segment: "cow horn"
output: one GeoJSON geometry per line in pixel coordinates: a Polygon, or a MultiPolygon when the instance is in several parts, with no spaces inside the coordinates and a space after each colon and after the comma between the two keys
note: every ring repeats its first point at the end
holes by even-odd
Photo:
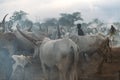
{"type": "Polygon", "coordinates": [[[16,27],[17,29],[20,34],[30,41],[35,45],[38,45],[36,44],[38,40],[32,38],[23,33],[18,27],[17,25],[16,27]]]}
{"type": "Polygon", "coordinates": [[[2,22],[3,25],[5,25],[5,20],[8,14],[6,14],[3,19],[2,22]]]}
{"type": "Polygon", "coordinates": [[[9,14],[6,14],[3,19],[1,25],[3,28],[3,32],[5,32],[5,22],[6,16],[9,14]]]}

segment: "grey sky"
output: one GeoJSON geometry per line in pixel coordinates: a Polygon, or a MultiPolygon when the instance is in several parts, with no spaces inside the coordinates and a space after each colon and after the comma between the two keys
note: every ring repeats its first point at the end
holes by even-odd
{"type": "Polygon", "coordinates": [[[9,16],[11,16],[11,14],[15,11],[23,10],[24,11],[28,13],[29,13],[29,15],[30,19],[37,20],[39,19],[44,20],[42,19],[49,17],[47,18],[52,17],[58,17],[59,15],[59,13],[65,13],[63,12],[70,13],[77,11],[80,11],[82,15],[85,20],[85,21],[89,21],[93,19],[94,18],[98,18],[107,22],[118,21],[120,21],[120,16],[119,18],[120,10],[120,4],[119,6],[120,0],[0,0],[0,11],[1,15],[0,16],[0,20],[2,19],[5,14],[9,13],[9,16]]]}

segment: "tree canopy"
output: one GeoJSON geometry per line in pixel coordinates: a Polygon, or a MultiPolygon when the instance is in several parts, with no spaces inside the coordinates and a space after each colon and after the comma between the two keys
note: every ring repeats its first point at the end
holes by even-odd
{"type": "Polygon", "coordinates": [[[63,26],[70,26],[70,27],[74,26],[74,22],[79,20],[83,21],[83,17],[82,19],[81,14],[80,12],[74,12],[71,14],[67,13],[63,13],[59,14],[62,16],[59,18],[59,24],[63,26]]]}

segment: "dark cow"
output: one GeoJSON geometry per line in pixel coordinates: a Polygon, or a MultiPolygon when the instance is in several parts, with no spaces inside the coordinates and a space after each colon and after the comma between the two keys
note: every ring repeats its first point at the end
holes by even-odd
{"type": "Polygon", "coordinates": [[[9,80],[12,72],[12,65],[14,64],[14,60],[10,57],[8,50],[4,48],[0,48],[0,80],[9,80]]]}

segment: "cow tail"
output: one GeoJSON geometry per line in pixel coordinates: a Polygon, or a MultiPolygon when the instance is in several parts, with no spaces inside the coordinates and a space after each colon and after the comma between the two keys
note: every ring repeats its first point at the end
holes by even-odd
{"type": "Polygon", "coordinates": [[[71,71],[71,73],[70,80],[78,80],[77,77],[78,79],[77,74],[77,67],[78,57],[77,53],[78,55],[78,49],[76,50],[72,45],[71,47],[71,52],[72,50],[71,54],[72,58],[72,63],[71,68],[72,66],[71,71]],[[77,52],[76,53],[76,51],[77,51],[77,52]]]}

